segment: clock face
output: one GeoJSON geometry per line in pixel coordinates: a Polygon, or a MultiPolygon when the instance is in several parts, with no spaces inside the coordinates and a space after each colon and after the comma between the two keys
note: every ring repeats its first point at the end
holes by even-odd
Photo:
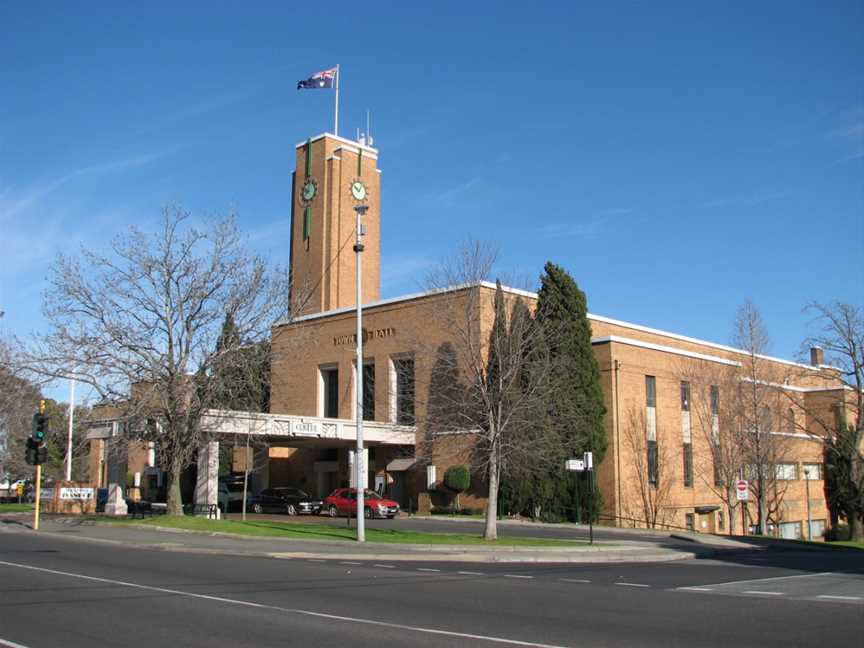
{"type": "Polygon", "coordinates": [[[315,197],[317,193],[317,183],[314,179],[310,178],[306,180],[301,189],[301,201],[305,203],[311,202],[315,197]]]}
{"type": "Polygon", "coordinates": [[[365,200],[367,193],[366,187],[362,182],[358,180],[353,182],[351,186],[351,191],[353,196],[356,200],[361,201],[365,200]]]}

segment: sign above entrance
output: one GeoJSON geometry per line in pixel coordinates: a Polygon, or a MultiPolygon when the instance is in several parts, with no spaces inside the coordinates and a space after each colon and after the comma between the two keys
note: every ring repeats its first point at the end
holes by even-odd
{"type": "MultiPolygon", "coordinates": [[[[393,326],[377,329],[363,329],[363,342],[366,343],[371,340],[395,336],[396,330],[393,326]]],[[[352,345],[356,344],[356,334],[348,334],[344,335],[338,335],[333,337],[333,342],[334,346],[346,345],[350,344],[352,345]]]]}
{"type": "Polygon", "coordinates": [[[304,437],[321,437],[321,423],[314,421],[291,421],[290,430],[291,436],[304,437]]]}

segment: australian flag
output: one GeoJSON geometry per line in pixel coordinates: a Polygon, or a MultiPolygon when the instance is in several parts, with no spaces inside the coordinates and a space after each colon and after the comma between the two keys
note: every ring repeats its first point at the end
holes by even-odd
{"type": "Polygon", "coordinates": [[[335,67],[330,69],[318,72],[307,79],[300,80],[297,85],[297,89],[308,89],[333,88],[337,71],[335,67]]]}

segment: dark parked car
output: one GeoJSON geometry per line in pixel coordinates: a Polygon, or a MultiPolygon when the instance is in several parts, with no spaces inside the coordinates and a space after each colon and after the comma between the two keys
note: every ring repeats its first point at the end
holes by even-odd
{"type": "MultiPolygon", "coordinates": [[[[356,489],[350,488],[341,488],[336,490],[324,499],[324,511],[333,518],[342,515],[356,516],[357,506],[357,498],[356,489]]],[[[386,499],[374,491],[368,489],[364,490],[364,518],[384,517],[392,519],[399,513],[399,506],[397,502],[386,499]]]]}
{"type": "Polygon", "coordinates": [[[312,497],[301,489],[290,487],[275,487],[266,489],[253,499],[251,505],[252,511],[256,513],[268,512],[285,513],[289,515],[308,514],[318,514],[322,507],[322,501],[312,497]]]}

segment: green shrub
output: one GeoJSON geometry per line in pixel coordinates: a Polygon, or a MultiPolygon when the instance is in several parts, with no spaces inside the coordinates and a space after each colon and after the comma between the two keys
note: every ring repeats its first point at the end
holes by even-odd
{"type": "Polygon", "coordinates": [[[444,483],[447,488],[456,494],[455,501],[456,509],[460,510],[459,499],[459,494],[468,489],[470,485],[470,471],[467,465],[454,465],[447,469],[444,476],[444,483]]]}
{"type": "Polygon", "coordinates": [[[444,483],[447,488],[457,493],[465,492],[470,486],[470,469],[465,465],[454,465],[447,469],[444,476],[444,483]]]}

